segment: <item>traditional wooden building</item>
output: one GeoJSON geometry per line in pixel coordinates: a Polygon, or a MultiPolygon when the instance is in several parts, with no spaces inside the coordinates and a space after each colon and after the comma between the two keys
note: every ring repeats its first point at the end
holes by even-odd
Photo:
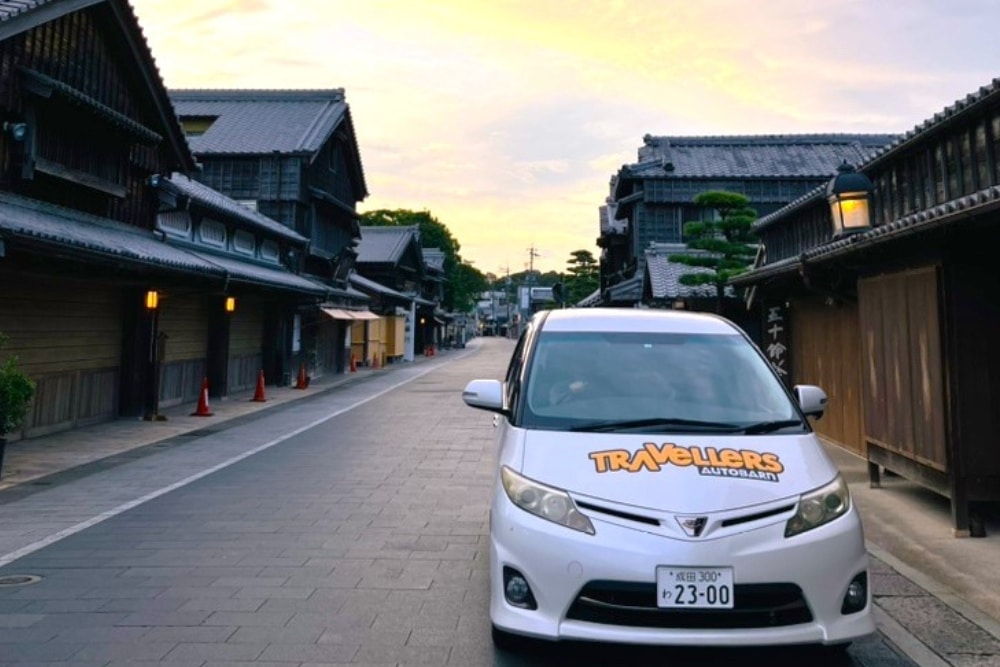
{"type": "Polygon", "coordinates": [[[309,241],[294,231],[187,176],[175,172],[167,177],[154,176],[150,180],[161,201],[155,228],[165,242],[214,268],[224,282],[224,289],[207,300],[204,293],[176,286],[171,280],[154,285],[161,297],[156,325],[160,341],[160,401],[163,406],[196,400],[202,378],[208,377],[211,396],[222,397],[232,392],[254,388],[262,369],[267,384],[289,384],[293,371],[289,358],[295,314],[300,310],[328,301],[331,287],[293,272],[309,241]]]}
{"type": "Polygon", "coordinates": [[[368,194],[353,122],[343,89],[321,90],[174,90],[169,93],[190,145],[202,168],[196,179],[289,228],[310,241],[305,252],[297,258],[299,270],[330,287],[327,303],[301,309],[296,315],[293,334],[294,364],[305,363],[311,375],[345,372],[349,361],[351,318],[343,314],[345,310],[367,310],[366,297],[349,287],[348,276],[353,268],[360,239],[360,222],[356,207],[368,194]]]}
{"type": "Polygon", "coordinates": [[[857,169],[873,183],[867,226],[835,229],[826,185],[820,187],[755,223],[767,252],[757,268],[732,282],[751,289],[753,299],[762,301],[767,320],[780,322],[790,352],[791,372],[797,382],[823,385],[830,396],[830,407],[816,428],[831,440],[868,459],[872,484],[879,484],[881,470],[888,469],[919,482],[950,499],[956,534],[977,533],[975,502],[1000,500],[1000,453],[994,434],[998,431],[1000,352],[991,333],[1000,325],[1000,278],[992,252],[1000,236],[1000,80],[996,80],[936,115],[860,164],[857,169]]]}
{"type": "Polygon", "coordinates": [[[680,137],[646,135],[638,152],[638,163],[623,166],[611,179],[609,195],[600,210],[600,235],[596,243],[601,248],[600,267],[602,301],[604,305],[635,305],[642,296],[641,286],[645,253],[652,243],[683,243],[683,223],[714,215],[713,211],[695,206],[694,197],[705,191],[722,190],[746,195],[760,217],[769,214],[828,180],[838,165],[845,159],[857,163],[892,140],[891,135],[868,135],[817,134],[805,135],[680,137]]]}
{"type": "Polygon", "coordinates": [[[352,353],[357,364],[372,366],[378,364],[391,363],[403,360],[407,354],[406,335],[407,319],[413,304],[413,298],[361,275],[354,271],[349,276],[350,285],[370,298],[369,312],[350,311],[357,319],[352,325],[352,353]]]}
{"type": "Polygon", "coordinates": [[[429,273],[423,254],[418,226],[365,226],[361,228],[362,240],[358,247],[357,272],[367,278],[412,298],[411,310],[406,314],[406,347],[405,359],[412,359],[414,354],[423,354],[427,347],[435,341],[434,334],[440,305],[436,298],[441,288],[439,280],[429,273]]]}
{"type": "Polygon", "coordinates": [[[195,398],[207,374],[216,379],[215,392],[242,385],[269,345],[257,331],[253,303],[279,297],[314,301],[325,298],[326,289],[288,269],[288,256],[303,252],[305,238],[291,230],[280,229],[213,194],[191,188],[188,178],[198,170],[132,9],[126,0],[0,0],[0,331],[9,337],[8,348],[37,386],[33,407],[18,437],[32,437],[124,416],[154,416],[159,404],[195,398]],[[241,303],[227,316],[225,302],[232,297],[241,303]],[[172,214],[187,206],[185,222],[172,214]]]}

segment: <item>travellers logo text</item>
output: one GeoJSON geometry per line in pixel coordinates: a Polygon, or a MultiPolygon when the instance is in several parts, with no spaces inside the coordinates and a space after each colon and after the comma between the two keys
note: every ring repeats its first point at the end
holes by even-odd
{"type": "Polygon", "coordinates": [[[668,443],[660,445],[645,443],[642,448],[632,452],[622,449],[591,452],[588,457],[594,461],[596,472],[601,473],[624,471],[633,473],[643,471],[658,472],[667,465],[681,468],[694,466],[702,476],[730,477],[776,482],[785,468],[776,454],[743,449],[722,448],[693,446],[689,447],[668,443]]]}

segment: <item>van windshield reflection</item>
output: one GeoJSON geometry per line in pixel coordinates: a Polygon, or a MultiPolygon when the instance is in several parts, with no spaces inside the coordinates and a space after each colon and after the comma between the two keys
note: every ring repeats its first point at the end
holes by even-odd
{"type": "Polygon", "coordinates": [[[658,432],[700,432],[767,433],[790,427],[808,428],[768,363],[743,336],[732,334],[605,332],[541,332],[532,356],[526,382],[525,426],[584,431],[609,431],[648,427],[658,432]]]}

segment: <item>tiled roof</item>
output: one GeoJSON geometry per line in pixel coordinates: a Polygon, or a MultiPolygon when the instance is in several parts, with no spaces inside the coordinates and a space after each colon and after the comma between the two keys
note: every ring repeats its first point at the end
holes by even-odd
{"type": "Polygon", "coordinates": [[[419,238],[419,228],[415,225],[410,226],[361,226],[361,242],[357,247],[358,255],[356,263],[386,263],[395,264],[400,260],[407,246],[412,242],[417,242],[419,238]]]}
{"type": "Polygon", "coordinates": [[[223,256],[208,252],[190,250],[191,254],[208,263],[221,269],[230,282],[253,284],[272,287],[284,287],[303,292],[309,292],[319,296],[324,295],[329,291],[328,287],[278,267],[270,267],[233,257],[223,256]]]}
{"type": "Polygon", "coordinates": [[[427,306],[431,306],[435,307],[437,306],[436,302],[432,301],[420,296],[413,294],[411,294],[407,297],[411,299],[418,305],[427,306]]]}
{"type": "Polygon", "coordinates": [[[754,221],[751,226],[754,231],[758,231],[787,216],[791,213],[815,202],[826,198],[826,192],[827,184],[823,184],[792,201],[773,213],[764,216],[754,221]]]}
{"type": "Polygon", "coordinates": [[[371,301],[371,297],[367,294],[355,288],[350,285],[348,285],[345,291],[347,295],[353,298],[363,301],[367,302],[371,301]]]}
{"type": "Polygon", "coordinates": [[[1000,78],[994,78],[990,83],[981,87],[976,91],[957,101],[897,138],[891,143],[875,153],[864,166],[868,168],[891,158],[909,147],[922,135],[939,126],[952,121],[959,117],[972,112],[984,104],[992,103],[1000,94],[1000,78]]]}
{"type": "Polygon", "coordinates": [[[10,235],[71,248],[87,253],[138,264],[151,265],[188,272],[222,275],[221,271],[183,250],[169,245],[157,239],[152,231],[4,192],[0,192],[0,230],[10,235]]]}
{"type": "Polygon", "coordinates": [[[199,182],[179,173],[172,173],[169,178],[169,182],[185,195],[207,207],[215,210],[229,217],[238,219],[250,226],[262,229],[293,242],[303,244],[309,242],[306,238],[282,224],[268,217],[241,204],[229,197],[199,182]]]}
{"type": "Polygon", "coordinates": [[[373,292],[398,298],[404,300],[412,300],[412,298],[382,284],[356,273],[351,273],[349,277],[349,282],[360,288],[369,290],[373,292]]]}
{"type": "Polygon", "coordinates": [[[327,291],[323,286],[276,267],[270,268],[236,258],[225,258],[173,246],[156,238],[152,231],[0,191],[0,230],[11,237],[69,248],[94,257],[112,258],[121,263],[203,275],[221,281],[228,276],[235,281],[321,294],[327,291]]]}
{"type": "Polygon", "coordinates": [[[9,20],[24,12],[32,10],[52,2],[52,0],[0,0],[0,22],[9,20]]]}
{"type": "Polygon", "coordinates": [[[888,223],[807,249],[800,255],[764,265],[733,280],[736,284],[751,284],[764,278],[792,271],[805,262],[828,259],[850,253],[860,249],[947,224],[954,220],[1000,210],[1000,186],[992,186],[977,192],[907,216],[888,223]]]}
{"type": "MultiPolygon", "coordinates": [[[[696,298],[711,298],[717,296],[717,290],[714,284],[690,285],[683,284],[680,279],[685,275],[712,273],[712,270],[706,267],[693,266],[669,260],[671,256],[680,254],[685,255],[707,254],[701,251],[689,250],[685,244],[653,244],[645,253],[645,272],[650,284],[653,299],[696,298]]],[[[725,289],[726,296],[736,296],[731,287],[725,289]]]]}
{"type": "Polygon", "coordinates": [[[600,305],[601,301],[601,290],[599,288],[582,299],[576,304],[576,307],[594,307],[600,305]]]}
{"type": "Polygon", "coordinates": [[[620,303],[625,302],[637,304],[641,301],[642,295],[642,281],[641,276],[637,275],[607,288],[608,296],[609,300],[614,303],[620,303]]]}
{"type": "Polygon", "coordinates": [[[645,144],[638,152],[639,163],[623,167],[633,177],[706,178],[823,178],[833,175],[844,160],[854,165],[862,163],[877,150],[891,142],[896,135],[868,134],[811,134],[807,135],[759,135],[680,137],[674,136],[645,136],[645,144]]]}
{"type": "Polygon", "coordinates": [[[171,90],[169,94],[179,117],[204,116],[217,118],[202,135],[189,137],[189,143],[195,154],[259,154],[277,152],[287,154],[312,154],[318,150],[344,118],[348,108],[343,89],[323,90],[171,90]]]}
{"type": "Polygon", "coordinates": [[[977,192],[873,228],[806,250],[801,257],[806,261],[845,254],[859,248],[894,239],[906,235],[945,224],[959,217],[967,217],[1000,209],[1000,186],[992,186],[977,192]]]}
{"type": "MultiPolygon", "coordinates": [[[[953,121],[958,117],[972,112],[984,104],[992,103],[1000,94],[1000,78],[995,78],[991,82],[929,118],[903,135],[899,135],[892,141],[873,153],[866,161],[855,164],[859,171],[868,170],[879,164],[891,159],[917,142],[921,136],[937,127],[953,121]]],[[[809,192],[769,215],[754,222],[753,229],[758,230],[780,220],[784,219],[797,210],[825,196],[825,184],[809,192]]],[[[931,213],[926,211],[914,215],[919,216],[931,213]]],[[[981,192],[969,196],[974,197],[983,196],[981,192]]],[[[941,205],[947,207],[953,203],[941,205]]]]}
{"type": "Polygon", "coordinates": [[[444,251],[438,248],[423,248],[422,253],[424,258],[424,262],[427,267],[440,271],[444,271],[445,254],[444,251]]]}
{"type": "Polygon", "coordinates": [[[799,256],[794,256],[766,264],[734,277],[730,280],[730,284],[737,286],[744,286],[756,283],[763,279],[797,271],[801,261],[799,256]]]}

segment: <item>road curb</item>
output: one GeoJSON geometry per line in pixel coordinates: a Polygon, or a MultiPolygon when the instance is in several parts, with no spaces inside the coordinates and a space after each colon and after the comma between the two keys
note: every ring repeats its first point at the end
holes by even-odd
{"type": "Polygon", "coordinates": [[[957,613],[989,634],[996,639],[1000,641],[1000,625],[988,615],[963,599],[957,592],[933,578],[907,564],[876,545],[869,542],[865,546],[871,554],[891,567],[897,572],[922,588],[957,613]]]}
{"type": "Polygon", "coordinates": [[[883,609],[875,605],[873,609],[873,614],[879,632],[883,635],[908,658],[914,662],[920,667],[952,667],[951,663],[945,660],[915,636],[909,632],[883,609]]]}

